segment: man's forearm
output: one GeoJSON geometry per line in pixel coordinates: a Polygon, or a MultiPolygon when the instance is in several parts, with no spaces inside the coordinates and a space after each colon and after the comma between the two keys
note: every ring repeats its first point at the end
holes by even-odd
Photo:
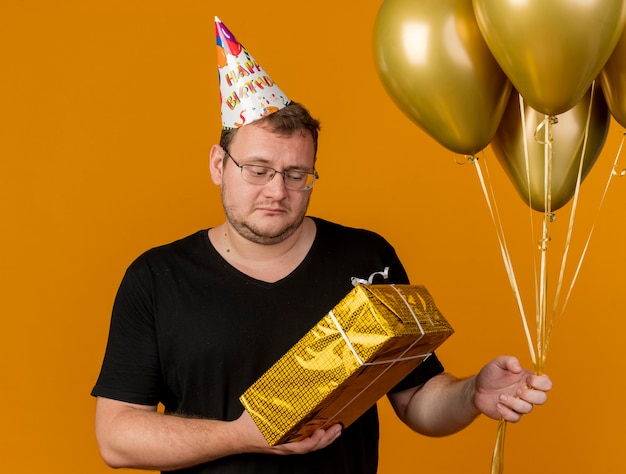
{"type": "Polygon", "coordinates": [[[96,421],[97,437],[103,459],[110,467],[160,470],[164,471],[183,468],[214,460],[221,457],[253,449],[245,444],[245,437],[238,428],[237,422],[229,422],[164,415],[146,407],[137,407],[129,405],[123,408],[118,405],[109,406],[111,401],[99,402],[96,421]]]}
{"type": "Polygon", "coordinates": [[[444,436],[455,433],[469,425],[480,413],[474,405],[473,401],[474,385],[474,377],[466,379],[458,379],[448,374],[440,374],[427,382],[421,389],[417,390],[404,400],[402,409],[396,410],[403,421],[413,430],[428,436],[444,436]]]}

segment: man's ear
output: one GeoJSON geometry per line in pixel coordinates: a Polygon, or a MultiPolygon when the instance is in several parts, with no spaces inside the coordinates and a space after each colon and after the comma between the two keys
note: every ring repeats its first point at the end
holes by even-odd
{"type": "Polygon", "coordinates": [[[225,157],[225,152],[220,145],[213,145],[210,151],[210,156],[209,167],[213,183],[219,186],[221,185],[223,172],[223,165],[225,157]]]}

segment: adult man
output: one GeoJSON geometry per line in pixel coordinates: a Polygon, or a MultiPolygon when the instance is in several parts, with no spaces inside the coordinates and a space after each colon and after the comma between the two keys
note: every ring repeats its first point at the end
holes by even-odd
{"type": "MultiPolygon", "coordinates": [[[[149,252],[139,257],[127,271],[116,299],[105,361],[93,394],[97,396],[96,431],[102,456],[110,466],[199,473],[376,473],[377,463],[378,423],[375,406],[343,431],[339,425],[315,432],[306,440],[270,447],[238,400],[239,395],[344,296],[352,287],[352,278],[367,278],[372,274],[389,283],[408,283],[408,278],[392,247],[378,235],[305,216],[316,174],[315,163],[319,125],[300,104],[289,102],[271,113],[262,113],[242,126],[224,129],[220,143],[211,147],[210,169],[213,182],[220,187],[226,222],[149,252]],[[163,403],[166,413],[158,413],[157,404],[163,403]]],[[[423,434],[437,436],[457,432],[481,413],[515,422],[535,404],[544,403],[552,382],[522,369],[513,357],[499,357],[484,367],[477,376],[460,381],[445,373],[434,354],[390,392],[389,398],[398,416],[410,427],[423,434]]]]}

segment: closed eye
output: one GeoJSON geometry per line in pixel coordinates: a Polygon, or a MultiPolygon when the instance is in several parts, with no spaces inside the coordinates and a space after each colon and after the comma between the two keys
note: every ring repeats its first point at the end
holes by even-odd
{"type": "Polygon", "coordinates": [[[244,165],[244,166],[248,173],[252,176],[259,177],[263,177],[274,173],[274,170],[272,169],[260,166],[252,165],[244,165]]]}
{"type": "Polygon", "coordinates": [[[285,177],[289,180],[295,182],[304,180],[306,178],[307,174],[302,172],[292,172],[294,171],[285,173],[285,177]]]}

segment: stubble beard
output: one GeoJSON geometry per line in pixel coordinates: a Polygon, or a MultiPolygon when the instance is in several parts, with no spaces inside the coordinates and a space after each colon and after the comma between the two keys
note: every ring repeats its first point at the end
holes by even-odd
{"type": "Polygon", "coordinates": [[[305,218],[309,200],[308,199],[300,215],[292,222],[287,224],[273,232],[264,231],[253,223],[237,217],[234,207],[228,205],[224,198],[224,188],[222,188],[222,201],[226,217],[229,224],[234,228],[237,233],[249,241],[255,243],[263,245],[270,245],[279,243],[284,241],[293,235],[301,226],[305,218]]]}

